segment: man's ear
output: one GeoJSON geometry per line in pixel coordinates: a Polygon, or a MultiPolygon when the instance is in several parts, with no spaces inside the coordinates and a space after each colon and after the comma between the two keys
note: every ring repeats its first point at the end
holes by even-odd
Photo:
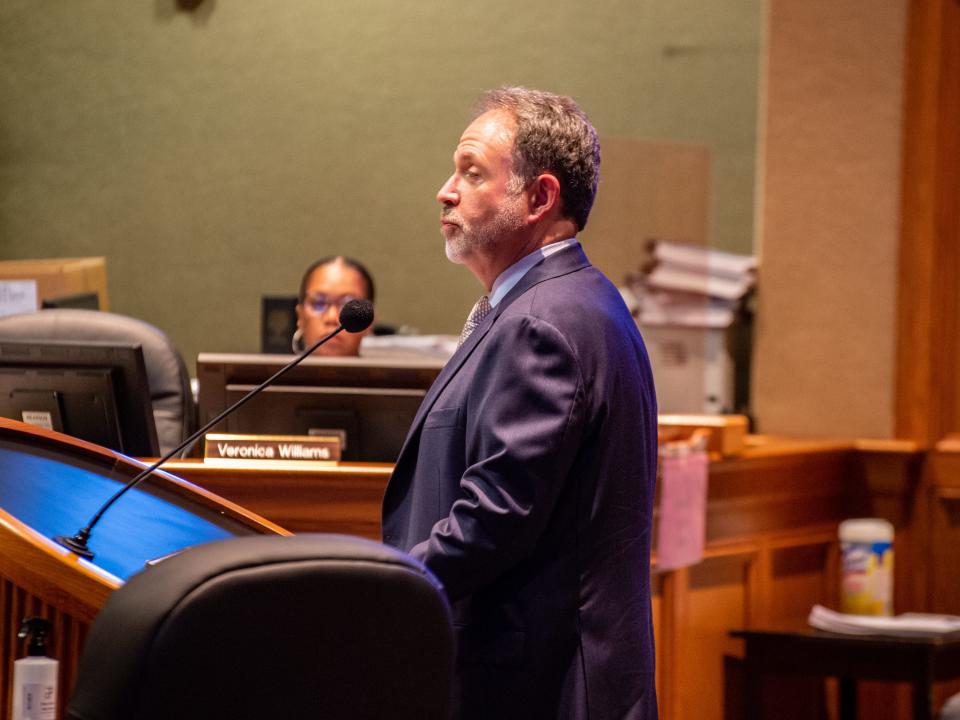
{"type": "Polygon", "coordinates": [[[533,180],[527,190],[529,205],[529,214],[532,219],[538,220],[560,206],[560,183],[554,175],[547,173],[543,173],[533,180]]]}

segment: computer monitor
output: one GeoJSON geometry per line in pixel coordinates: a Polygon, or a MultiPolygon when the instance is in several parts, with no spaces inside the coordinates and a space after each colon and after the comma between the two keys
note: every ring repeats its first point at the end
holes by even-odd
{"type": "MultiPolygon", "coordinates": [[[[226,418],[212,432],[269,435],[300,435],[338,433],[345,439],[341,459],[351,461],[394,462],[424,396],[445,363],[434,359],[393,358],[316,357],[305,360],[270,387],[226,418]]],[[[276,372],[291,360],[292,356],[219,354],[200,353],[197,366],[200,424],[206,423],[276,372]]]]}
{"type": "Polygon", "coordinates": [[[288,296],[264,295],[261,299],[261,352],[283,354],[291,352],[291,343],[297,325],[296,306],[299,299],[294,295],[288,296]]]}
{"type": "Polygon", "coordinates": [[[41,309],[56,309],[60,308],[75,309],[100,310],[99,295],[95,292],[85,292],[46,298],[41,301],[41,309]]]}
{"type": "Polygon", "coordinates": [[[154,457],[160,454],[150,393],[142,350],[139,344],[39,340],[33,341],[0,341],[0,416],[44,427],[95,443],[135,457],[154,457]]]}

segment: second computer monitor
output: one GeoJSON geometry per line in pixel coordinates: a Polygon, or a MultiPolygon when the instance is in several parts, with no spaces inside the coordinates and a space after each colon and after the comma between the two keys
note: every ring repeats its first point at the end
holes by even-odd
{"type": "Polygon", "coordinates": [[[153,457],[158,455],[159,448],[148,381],[142,349],[139,344],[42,340],[0,340],[0,416],[6,417],[70,435],[137,457],[153,457]]]}
{"type": "MultiPolygon", "coordinates": [[[[445,363],[440,360],[339,358],[318,357],[307,359],[258,396],[239,408],[211,431],[242,434],[279,435],[340,434],[344,440],[342,459],[351,461],[394,462],[422,400],[445,363]]],[[[198,359],[197,372],[200,387],[199,400],[200,424],[207,423],[290,361],[290,356],[214,354],[201,353],[198,359]]]]}

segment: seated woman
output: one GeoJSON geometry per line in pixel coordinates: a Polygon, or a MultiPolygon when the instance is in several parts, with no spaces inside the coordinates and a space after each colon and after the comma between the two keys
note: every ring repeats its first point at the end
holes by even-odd
{"type": "MultiPolygon", "coordinates": [[[[356,260],[342,256],[330,256],[317,261],[307,269],[301,282],[296,309],[297,327],[292,343],[294,352],[300,352],[337,328],[340,310],[349,300],[358,299],[374,300],[374,283],[368,270],[356,260]]],[[[326,356],[358,356],[362,337],[372,331],[369,328],[361,333],[352,334],[345,331],[340,333],[318,349],[315,354],[326,356]]]]}

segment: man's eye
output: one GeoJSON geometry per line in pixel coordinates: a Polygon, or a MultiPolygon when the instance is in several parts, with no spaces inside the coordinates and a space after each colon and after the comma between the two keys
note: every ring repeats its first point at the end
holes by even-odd
{"type": "Polygon", "coordinates": [[[480,174],[474,170],[467,169],[463,173],[464,177],[470,180],[476,180],[480,179],[480,174]]]}

